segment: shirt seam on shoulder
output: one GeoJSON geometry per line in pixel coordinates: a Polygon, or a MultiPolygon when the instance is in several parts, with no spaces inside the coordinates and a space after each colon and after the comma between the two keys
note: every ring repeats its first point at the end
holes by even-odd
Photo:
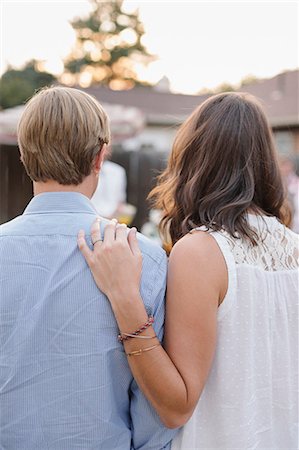
{"type": "Polygon", "coordinates": [[[156,281],[158,277],[161,273],[162,271],[161,269],[163,261],[162,257],[161,255],[160,261],[156,270],[155,277],[154,275],[152,286],[150,290],[148,291],[149,295],[149,299],[151,299],[154,288],[155,285],[156,287],[156,281]]]}
{"type": "Polygon", "coordinates": [[[164,255],[163,251],[161,248],[162,252],[159,251],[159,254],[157,254],[157,257],[154,257],[151,253],[146,250],[143,250],[142,248],[141,253],[146,255],[147,256],[153,261],[160,266],[162,260],[164,255]]]}

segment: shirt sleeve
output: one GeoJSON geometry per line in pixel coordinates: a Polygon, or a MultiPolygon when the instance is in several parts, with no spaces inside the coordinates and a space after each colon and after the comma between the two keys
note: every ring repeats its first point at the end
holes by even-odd
{"type": "MultiPolygon", "coordinates": [[[[131,385],[131,404],[130,408],[132,424],[131,423],[132,433],[132,449],[137,450],[160,450],[165,449],[169,450],[171,447],[171,441],[178,430],[169,429],[164,426],[155,411],[139,389],[136,382],[134,380],[131,385]]],[[[153,288],[151,296],[153,308],[153,314],[155,319],[154,326],[155,331],[160,341],[162,341],[164,324],[165,308],[166,274],[167,276],[167,257],[164,255],[153,280],[153,288]]]]}

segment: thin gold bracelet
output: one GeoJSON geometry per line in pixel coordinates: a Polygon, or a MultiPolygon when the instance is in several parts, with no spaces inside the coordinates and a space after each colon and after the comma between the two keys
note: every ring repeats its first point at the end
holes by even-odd
{"type": "Polygon", "coordinates": [[[128,356],[137,356],[144,352],[150,351],[151,350],[161,345],[159,344],[161,343],[157,344],[153,346],[142,349],[141,349],[127,353],[125,354],[128,356]]]}
{"type": "Polygon", "coordinates": [[[150,339],[157,338],[157,336],[156,335],[152,336],[144,336],[131,334],[129,333],[121,332],[121,337],[122,335],[127,336],[132,338],[145,339],[150,339]]]}

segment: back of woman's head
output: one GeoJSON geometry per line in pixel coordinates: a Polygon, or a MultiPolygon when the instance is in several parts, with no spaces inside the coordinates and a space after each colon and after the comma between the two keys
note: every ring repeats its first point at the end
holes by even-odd
{"type": "Polygon", "coordinates": [[[248,210],[282,218],[281,211],[284,199],[284,193],[271,131],[262,107],[255,98],[247,94],[233,93],[222,93],[209,98],[197,108],[181,127],[177,134],[167,168],[160,178],[158,186],[152,191],[150,197],[155,199],[155,206],[162,209],[164,214],[161,224],[162,231],[169,230],[172,244],[196,226],[204,225],[213,230],[225,229],[232,235],[238,235],[249,238],[254,243],[256,234],[251,230],[246,218],[248,210]]]}

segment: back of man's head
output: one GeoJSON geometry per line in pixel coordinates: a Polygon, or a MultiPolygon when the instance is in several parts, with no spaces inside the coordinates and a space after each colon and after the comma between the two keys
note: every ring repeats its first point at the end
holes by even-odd
{"type": "Polygon", "coordinates": [[[64,185],[77,185],[82,183],[83,179],[91,173],[94,160],[104,144],[109,142],[110,133],[107,115],[101,106],[93,97],[82,91],[73,88],[61,87],[50,87],[39,91],[27,104],[18,125],[18,140],[22,161],[28,174],[33,181],[40,182],[52,180],[64,185]]]}

